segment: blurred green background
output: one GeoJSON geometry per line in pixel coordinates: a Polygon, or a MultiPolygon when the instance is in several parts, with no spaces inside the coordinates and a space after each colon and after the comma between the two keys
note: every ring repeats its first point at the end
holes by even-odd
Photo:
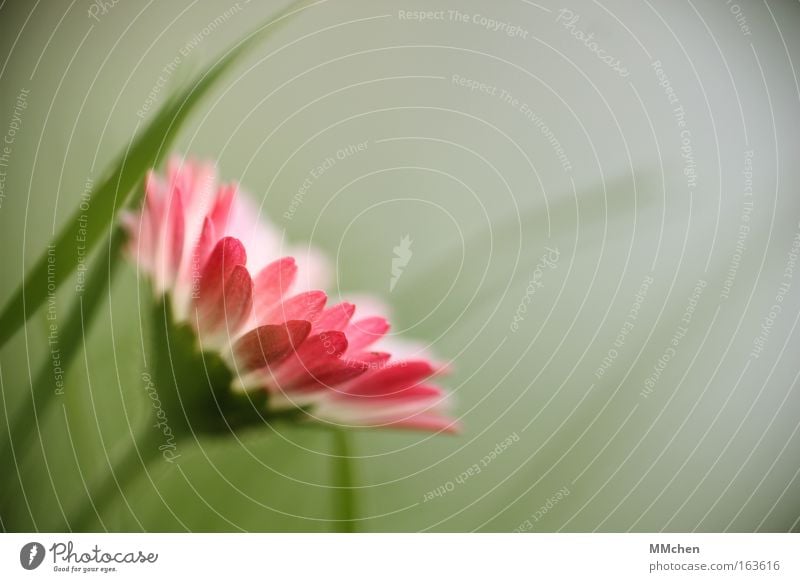
{"type": "MultiPolygon", "coordinates": [[[[800,513],[798,317],[800,283],[789,253],[800,228],[798,141],[800,92],[793,64],[800,60],[798,3],[573,2],[569,7],[527,2],[322,1],[311,4],[224,80],[180,133],[176,151],[216,161],[223,180],[239,180],[291,242],[318,246],[333,262],[330,296],[370,293],[393,305],[394,333],[423,342],[454,367],[445,383],[465,430],[458,437],[387,431],[354,431],[352,437],[360,531],[778,531],[797,530],[800,513]],[[411,260],[390,292],[393,249],[405,235],[413,239],[411,260]],[[329,156],[337,160],[298,198],[303,181],[329,156]],[[788,284],[777,319],[762,329],[783,284],[788,284]],[[558,261],[536,270],[548,249],[558,250],[558,261]],[[608,54],[625,65],[626,76],[600,60],[608,54]],[[677,332],[680,336],[669,363],[659,365],[677,332]],[[510,436],[510,445],[483,465],[481,461],[510,436]],[[409,16],[418,10],[440,11],[422,22],[409,16]],[[362,142],[362,151],[337,158],[337,152],[362,142]]],[[[271,2],[45,2],[0,3],[0,132],[11,138],[0,207],[1,305],[80,202],[88,178],[95,182],[171,92],[284,4],[271,2]],[[148,111],[148,94],[162,84],[148,111]]],[[[275,425],[227,439],[184,444],[178,466],[153,465],[96,524],[111,530],[331,531],[335,515],[331,435],[323,427],[275,425]]],[[[143,325],[148,289],[128,263],[120,268],[54,408],[38,419],[37,444],[2,470],[2,493],[14,500],[2,526],[8,530],[56,530],[146,418],[149,405],[141,383],[143,325]]],[[[46,313],[42,308],[0,353],[2,433],[48,353],[46,313]]],[[[64,318],[76,296],[70,281],[57,293],[57,317],[64,318]]]]}

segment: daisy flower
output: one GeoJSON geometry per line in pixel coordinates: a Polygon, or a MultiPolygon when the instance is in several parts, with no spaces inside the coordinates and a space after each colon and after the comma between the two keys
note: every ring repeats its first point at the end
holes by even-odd
{"type": "MultiPolygon", "coordinates": [[[[229,386],[214,386],[214,392],[265,396],[264,416],[299,410],[306,418],[345,426],[394,427],[453,432],[458,427],[447,414],[447,394],[430,380],[445,369],[419,349],[386,337],[390,325],[384,316],[367,311],[362,315],[354,303],[346,302],[328,306],[328,297],[323,290],[329,270],[320,254],[310,249],[286,248],[277,229],[259,219],[258,210],[236,184],[218,185],[214,166],[174,157],[169,161],[166,177],[149,172],[142,212],[123,217],[129,237],[128,251],[151,282],[156,296],[166,301],[174,324],[191,330],[199,354],[216,353],[229,371],[229,386]]],[[[183,393],[192,387],[179,386],[181,404],[192,399],[183,393]]],[[[204,403],[204,407],[225,406],[225,399],[204,403]]],[[[201,361],[194,371],[203,382],[201,361]]]]}

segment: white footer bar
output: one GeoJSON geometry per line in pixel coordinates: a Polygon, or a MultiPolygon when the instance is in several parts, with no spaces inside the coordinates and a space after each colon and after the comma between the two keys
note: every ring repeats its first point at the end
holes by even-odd
{"type": "Polygon", "coordinates": [[[800,580],[800,536],[793,534],[369,534],[347,535],[323,534],[4,534],[0,536],[0,580],[166,580],[197,576],[202,580],[252,580],[255,573],[259,580],[391,581],[464,580],[613,580],[617,581],[668,580],[800,580]]]}

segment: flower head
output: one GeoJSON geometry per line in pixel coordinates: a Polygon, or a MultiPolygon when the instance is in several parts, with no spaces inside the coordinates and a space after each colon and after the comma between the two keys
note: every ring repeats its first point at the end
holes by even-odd
{"type": "Polygon", "coordinates": [[[353,426],[394,426],[436,431],[453,431],[456,425],[445,413],[446,394],[429,379],[442,369],[418,349],[405,358],[393,354],[399,347],[385,337],[390,323],[379,313],[356,317],[357,307],[348,301],[327,307],[327,295],[317,288],[325,283],[327,268],[318,252],[289,248],[287,254],[302,257],[305,269],[291,256],[284,256],[283,239],[273,227],[258,219],[258,211],[235,184],[218,186],[213,166],[172,158],[165,179],[152,172],[147,176],[145,200],[141,213],[124,217],[130,238],[129,251],[152,281],[155,295],[168,298],[175,322],[192,328],[202,350],[218,352],[233,374],[232,391],[244,393],[264,391],[269,413],[301,409],[313,419],[353,426]]]}

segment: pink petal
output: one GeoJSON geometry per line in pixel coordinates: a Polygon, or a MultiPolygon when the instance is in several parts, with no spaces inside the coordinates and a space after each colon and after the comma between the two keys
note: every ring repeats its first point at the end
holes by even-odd
{"type": "MultiPolygon", "coordinates": [[[[314,326],[316,330],[340,331],[344,329],[352,317],[356,307],[351,303],[343,302],[324,310],[316,320],[314,326]]],[[[350,342],[348,337],[348,344],[350,342]]]]}
{"type": "MultiPolygon", "coordinates": [[[[192,259],[193,271],[194,269],[194,265],[198,265],[198,271],[207,263],[209,256],[218,242],[216,229],[211,221],[205,217],[201,232],[196,245],[192,259]]],[[[198,272],[197,277],[201,274],[198,272]]],[[[196,274],[193,272],[193,276],[196,274]]]]}
{"type": "Polygon", "coordinates": [[[231,333],[235,332],[249,317],[252,309],[253,283],[247,268],[238,264],[225,282],[224,293],[224,310],[225,320],[231,333]]]}
{"type": "Polygon", "coordinates": [[[194,196],[202,194],[215,180],[215,171],[212,165],[200,163],[193,159],[172,155],[167,164],[167,176],[169,189],[180,189],[185,196],[184,201],[187,207],[194,207],[194,196]]]}
{"type": "Polygon", "coordinates": [[[380,396],[384,397],[396,394],[401,395],[432,375],[436,370],[428,361],[410,361],[391,364],[357,380],[347,388],[347,393],[356,396],[380,396]]]}
{"type": "Polygon", "coordinates": [[[391,391],[377,389],[370,393],[355,394],[351,390],[343,391],[337,394],[337,398],[354,402],[378,406],[389,406],[393,404],[416,402],[421,406],[431,406],[442,399],[444,395],[442,389],[437,386],[429,384],[414,384],[391,391]]]}
{"type": "Polygon", "coordinates": [[[217,192],[217,197],[214,206],[208,215],[218,232],[225,232],[227,228],[230,217],[232,205],[238,189],[236,185],[222,185],[217,192]]]}
{"type": "Polygon", "coordinates": [[[391,354],[387,352],[362,352],[354,354],[349,353],[352,351],[348,348],[348,359],[361,361],[367,363],[371,369],[379,369],[391,358],[391,354]]]}
{"type": "Polygon", "coordinates": [[[145,200],[138,237],[139,243],[138,252],[140,259],[144,259],[144,265],[150,269],[154,269],[156,262],[156,250],[160,235],[163,211],[160,196],[158,180],[151,170],[146,177],[145,200]]]}
{"type": "Polygon", "coordinates": [[[445,432],[451,434],[457,434],[461,432],[461,427],[458,422],[447,417],[431,412],[425,412],[413,416],[389,423],[392,427],[433,432],[445,432]]]}
{"type": "Polygon", "coordinates": [[[163,197],[161,193],[164,187],[154,172],[151,170],[146,174],[145,185],[145,208],[156,217],[160,219],[161,216],[163,197]]]}
{"type": "Polygon", "coordinates": [[[255,287],[255,307],[257,316],[266,315],[292,286],[297,272],[297,266],[293,257],[287,257],[270,263],[259,272],[254,281],[255,287]]]}
{"type": "Polygon", "coordinates": [[[264,325],[245,334],[236,344],[234,351],[238,362],[247,370],[254,370],[263,368],[277,363],[294,351],[298,349],[310,332],[311,326],[310,322],[293,320],[281,325],[264,325]]]}
{"type": "Polygon", "coordinates": [[[164,219],[164,239],[165,250],[164,254],[165,264],[159,267],[167,270],[165,280],[173,282],[180,266],[183,251],[185,227],[184,218],[184,210],[183,197],[179,189],[174,189],[173,194],[167,202],[167,207],[164,219]]]}
{"type": "Polygon", "coordinates": [[[348,338],[349,347],[350,351],[354,352],[361,351],[373,344],[386,334],[390,326],[387,320],[382,317],[375,316],[359,320],[348,325],[345,331],[348,338]]]}
{"type": "Polygon", "coordinates": [[[169,157],[167,164],[167,177],[170,188],[174,187],[177,185],[185,185],[185,178],[181,178],[187,173],[186,167],[191,163],[183,157],[174,154],[169,157]]]}
{"type": "Polygon", "coordinates": [[[264,318],[264,323],[281,323],[285,321],[296,319],[301,319],[313,322],[322,311],[327,300],[326,294],[321,291],[309,291],[294,296],[284,301],[269,311],[264,318]]]}

